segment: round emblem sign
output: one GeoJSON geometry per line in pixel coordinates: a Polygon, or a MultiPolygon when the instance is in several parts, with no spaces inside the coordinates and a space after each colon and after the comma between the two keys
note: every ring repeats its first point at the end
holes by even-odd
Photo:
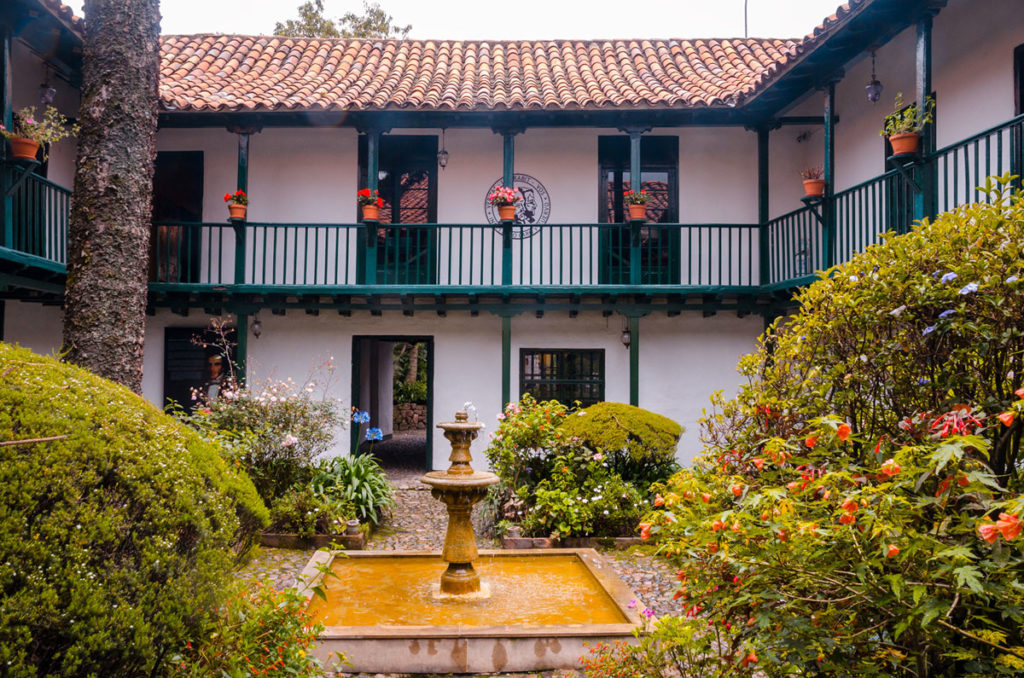
{"type": "MultiPolygon", "coordinates": [[[[550,197],[544,186],[535,178],[529,175],[516,173],[514,177],[514,187],[520,190],[523,198],[516,206],[516,213],[513,232],[513,238],[527,238],[539,231],[538,225],[547,223],[550,215],[550,197]]],[[[486,197],[503,182],[499,177],[488,190],[485,196],[484,209],[488,224],[495,224],[500,223],[497,208],[489,204],[486,197]]]]}

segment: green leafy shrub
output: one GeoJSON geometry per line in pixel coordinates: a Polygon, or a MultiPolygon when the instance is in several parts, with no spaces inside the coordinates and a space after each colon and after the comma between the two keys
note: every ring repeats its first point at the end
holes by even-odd
{"type": "Polygon", "coordinates": [[[719,652],[736,656],[749,646],[769,675],[1019,675],[1024,669],[1021,514],[1021,419],[1024,403],[1024,196],[1002,192],[989,185],[989,203],[965,206],[874,247],[800,293],[801,312],[775,324],[759,352],[740,361],[749,382],[732,401],[715,398],[715,410],[704,424],[707,447],[693,467],[659,489],[661,508],[650,515],[643,530],[680,564],[680,592],[694,625],[729,625],[736,634],[719,652]]]}
{"type": "Polygon", "coordinates": [[[355,456],[337,457],[319,462],[316,466],[310,484],[317,494],[331,500],[342,502],[352,507],[355,514],[361,521],[379,524],[390,507],[394,506],[393,489],[386,474],[380,466],[376,458],[369,453],[355,456]]]}
{"type": "Polygon", "coordinates": [[[342,498],[324,495],[308,485],[298,485],[291,488],[275,501],[271,508],[271,531],[283,533],[295,533],[303,537],[308,537],[318,534],[339,534],[344,532],[347,521],[357,517],[355,506],[349,501],[342,498]]]}
{"type": "Polygon", "coordinates": [[[315,395],[316,383],[310,383],[297,387],[290,381],[271,382],[259,387],[223,388],[216,400],[201,402],[191,414],[178,410],[176,415],[211,440],[215,440],[236,459],[249,475],[264,501],[271,504],[291,487],[309,481],[312,459],[330,449],[336,428],[344,422],[333,399],[315,395]]]}
{"type": "Polygon", "coordinates": [[[533,487],[541,479],[549,476],[553,465],[553,459],[566,449],[566,437],[558,430],[568,413],[568,408],[555,400],[538,402],[529,394],[525,394],[519,403],[508,405],[503,413],[498,415],[499,425],[485,453],[491,467],[505,486],[514,490],[522,486],[533,487]]]}
{"type": "Polygon", "coordinates": [[[266,523],[267,513],[249,480],[222,459],[217,448],[128,390],[79,368],[0,342],[0,442],[40,440],[0,446],[0,665],[5,675],[34,676],[106,675],[117,676],[161,674],[174,651],[204,627],[206,611],[217,607],[232,566],[232,548],[247,540],[242,525],[253,531],[266,523]]]}
{"type": "MultiPolygon", "coordinates": [[[[592,645],[581,659],[581,667],[586,678],[665,678],[670,676],[692,678],[714,677],[751,674],[757,662],[756,654],[745,653],[736,663],[731,656],[727,660],[715,650],[730,644],[731,632],[719,626],[700,628],[676,617],[666,616],[652,623],[647,622],[643,633],[636,633],[637,639],[635,643],[619,641],[613,644],[599,643],[592,645]]],[[[647,610],[642,610],[645,616],[651,613],[647,610]]]]}
{"type": "Polygon", "coordinates": [[[396,385],[394,391],[394,403],[414,403],[425,404],[427,401],[427,385],[425,381],[417,381],[410,383],[406,382],[402,382],[396,385]]]}
{"type": "Polygon", "coordinates": [[[202,634],[186,642],[172,660],[172,675],[193,678],[221,678],[225,676],[279,675],[306,678],[319,678],[324,675],[320,663],[309,651],[324,626],[312,623],[306,608],[306,600],[292,589],[280,592],[257,582],[235,585],[231,596],[202,634]]]}
{"type": "Polygon", "coordinates": [[[600,402],[569,416],[558,427],[564,437],[577,438],[589,449],[602,452],[613,470],[628,482],[645,491],[652,483],[664,481],[679,469],[675,454],[683,428],[671,419],[647,410],[621,403],[600,402]]]}

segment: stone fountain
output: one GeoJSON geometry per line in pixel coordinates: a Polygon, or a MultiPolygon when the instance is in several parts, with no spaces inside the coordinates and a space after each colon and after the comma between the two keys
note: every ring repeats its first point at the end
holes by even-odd
{"type": "Polygon", "coordinates": [[[470,445],[483,427],[482,423],[468,421],[468,412],[460,411],[455,414],[455,421],[437,424],[451,444],[452,452],[449,458],[451,465],[446,471],[432,471],[420,480],[431,487],[432,496],[445,504],[449,519],[441,558],[449,564],[441,577],[438,592],[438,597],[468,595],[486,598],[490,594],[487,585],[482,586],[479,576],[472,565],[479,556],[471,519],[472,507],[485,497],[488,486],[498,483],[498,478],[494,473],[474,471],[471,465],[470,445]]]}
{"type": "Polygon", "coordinates": [[[456,412],[455,421],[438,424],[452,447],[449,469],[428,473],[420,479],[447,508],[449,519],[442,553],[389,551],[316,552],[300,577],[299,591],[307,597],[312,618],[325,626],[315,651],[326,669],[374,673],[454,673],[523,672],[577,668],[588,644],[636,641],[632,632],[643,624],[631,601],[635,596],[593,549],[552,549],[478,552],[471,522],[472,508],[499,478],[472,468],[470,446],[484,424],[470,420],[466,412],[456,412]]]}

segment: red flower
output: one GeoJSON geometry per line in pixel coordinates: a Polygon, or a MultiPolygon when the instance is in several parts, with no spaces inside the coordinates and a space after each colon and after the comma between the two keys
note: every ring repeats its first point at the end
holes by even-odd
{"type": "Polygon", "coordinates": [[[741,666],[745,667],[751,664],[756,664],[758,661],[757,655],[752,651],[745,656],[741,659],[740,664],[741,666]]]}
{"type": "Polygon", "coordinates": [[[357,194],[359,196],[366,197],[370,197],[370,189],[366,188],[359,190],[357,194]]]}
{"type": "Polygon", "coordinates": [[[234,195],[237,197],[245,197],[246,193],[240,189],[236,191],[234,195]]]}
{"type": "Polygon", "coordinates": [[[805,439],[805,443],[807,447],[813,449],[817,443],[818,435],[814,433],[814,435],[809,436],[805,439]]]}
{"type": "Polygon", "coordinates": [[[957,482],[960,487],[965,487],[969,485],[970,481],[967,475],[962,474],[957,477],[957,482]]]}
{"type": "Polygon", "coordinates": [[[1019,389],[1018,389],[1014,392],[1017,397],[1023,399],[1024,399],[1024,387],[1023,387],[1019,389]]]}
{"type": "Polygon", "coordinates": [[[847,513],[840,517],[839,522],[845,525],[849,525],[855,523],[856,519],[854,515],[847,513]]]}
{"type": "Polygon", "coordinates": [[[753,462],[756,468],[760,471],[762,470],[765,462],[763,458],[753,458],[753,462]]]}
{"type": "Polygon", "coordinates": [[[231,195],[230,193],[225,193],[224,197],[224,201],[226,202],[230,201],[232,196],[231,195]]]}
{"type": "Polygon", "coordinates": [[[890,558],[894,557],[900,553],[900,549],[896,545],[890,544],[888,547],[886,555],[890,558]]]}
{"type": "Polygon", "coordinates": [[[711,496],[710,494],[705,492],[701,494],[702,501],[707,504],[710,500],[711,496]]]}
{"type": "Polygon", "coordinates": [[[379,197],[377,199],[377,206],[379,207],[383,207],[384,203],[383,199],[379,197]]]}
{"type": "Polygon", "coordinates": [[[950,485],[951,478],[947,478],[941,481],[936,492],[934,496],[939,497],[949,489],[950,485]]]}
{"type": "Polygon", "coordinates": [[[650,531],[651,525],[646,523],[640,523],[639,526],[641,528],[641,532],[640,536],[642,540],[646,540],[650,538],[650,531]]]}
{"type": "Polygon", "coordinates": [[[743,490],[743,486],[739,484],[733,484],[730,489],[732,493],[737,497],[741,496],[743,490]]]}
{"type": "Polygon", "coordinates": [[[854,513],[858,510],[859,506],[856,500],[851,499],[847,499],[842,503],[841,507],[845,512],[850,513],[854,513]]]}
{"type": "Polygon", "coordinates": [[[881,468],[882,473],[890,477],[897,475],[901,471],[901,467],[891,458],[884,462],[881,468]]]}
{"type": "Polygon", "coordinates": [[[654,500],[654,506],[662,506],[664,503],[664,499],[660,494],[656,494],[656,496],[654,500]]]}
{"type": "Polygon", "coordinates": [[[982,523],[978,528],[978,531],[981,538],[990,544],[995,542],[999,535],[996,525],[990,522],[982,523]]]}
{"type": "Polygon", "coordinates": [[[838,427],[837,431],[837,435],[841,441],[846,441],[850,434],[852,429],[849,424],[843,423],[838,427]]]}
{"type": "Polygon", "coordinates": [[[715,520],[712,525],[712,531],[715,532],[725,528],[724,523],[720,520],[715,520]]]}
{"type": "Polygon", "coordinates": [[[997,416],[1004,426],[1010,427],[1013,423],[1015,418],[1015,413],[1011,411],[1006,411],[997,416]]]}
{"type": "Polygon", "coordinates": [[[1009,541],[1017,537],[1020,533],[1021,529],[1021,525],[1016,515],[1004,513],[1000,513],[999,519],[995,524],[996,529],[1002,534],[1003,538],[1009,541]]]}

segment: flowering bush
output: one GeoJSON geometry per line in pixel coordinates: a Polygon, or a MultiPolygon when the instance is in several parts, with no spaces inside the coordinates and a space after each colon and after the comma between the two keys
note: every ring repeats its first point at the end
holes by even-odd
{"type": "Polygon", "coordinates": [[[529,394],[525,394],[519,403],[509,403],[504,412],[498,415],[499,425],[485,453],[492,469],[508,487],[515,489],[523,486],[534,487],[539,479],[550,475],[554,457],[566,447],[566,437],[557,429],[568,415],[568,408],[555,400],[538,402],[529,394]]]}
{"type": "Polygon", "coordinates": [[[269,529],[273,532],[294,533],[302,537],[310,537],[317,534],[339,534],[345,531],[347,520],[356,518],[357,514],[353,503],[341,497],[329,496],[319,491],[312,485],[294,485],[273,503],[270,514],[271,524],[269,529]]]}
{"type": "Polygon", "coordinates": [[[246,193],[240,189],[233,193],[225,193],[224,200],[226,203],[240,205],[248,205],[249,201],[246,193]]]}
{"type": "Polygon", "coordinates": [[[1024,195],[1004,193],[995,182],[987,187],[989,203],[962,207],[873,248],[834,270],[800,294],[801,312],[775,324],[759,352],[740,361],[749,382],[732,401],[715,398],[715,408],[705,422],[706,449],[693,466],[659,488],[658,507],[645,521],[644,531],[680,564],[680,591],[692,623],[725,628],[733,634],[718,653],[735,661],[750,648],[770,675],[1009,675],[1024,672],[1024,591],[1019,584],[1024,562],[1019,536],[1022,511],[1020,449],[1024,404],[1024,289],[1018,279],[1024,266],[1024,195]]]}
{"type": "Polygon", "coordinates": [[[522,200],[522,194],[518,189],[499,185],[488,195],[488,200],[491,205],[496,206],[500,206],[513,205],[522,200]]]}
{"type": "Polygon", "coordinates": [[[365,206],[372,206],[383,207],[384,202],[377,190],[371,191],[368,187],[357,191],[357,204],[365,206]]]}
{"type": "Polygon", "coordinates": [[[645,205],[648,201],[648,196],[645,190],[641,189],[638,193],[632,190],[628,190],[624,192],[624,202],[628,205],[645,205]]]}
{"type": "Polygon", "coordinates": [[[37,118],[34,107],[28,107],[24,108],[14,115],[14,129],[8,130],[0,124],[0,134],[6,138],[15,137],[21,137],[30,139],[42,145],[50,143],[55,143],[65,138],[78,135],[78,126],[74,124],[69,124],[67,118],[63,115],[53,106],[47,106],[41,120],[37,118]]]}
{"type": "Polygon", "coordinates": [[[319,662],[308,650],[324,626],[312,623],[306,608],[306,600],[292,589],[277,593],[272,587],[257,583],[236,584],[231,596],[203,633],[184,643],[180,652],[171,658],[171,675],[192,678],[219,678],[226,676],[274,675],[313,678],[321,678],[323,672],[319,662]]]}

